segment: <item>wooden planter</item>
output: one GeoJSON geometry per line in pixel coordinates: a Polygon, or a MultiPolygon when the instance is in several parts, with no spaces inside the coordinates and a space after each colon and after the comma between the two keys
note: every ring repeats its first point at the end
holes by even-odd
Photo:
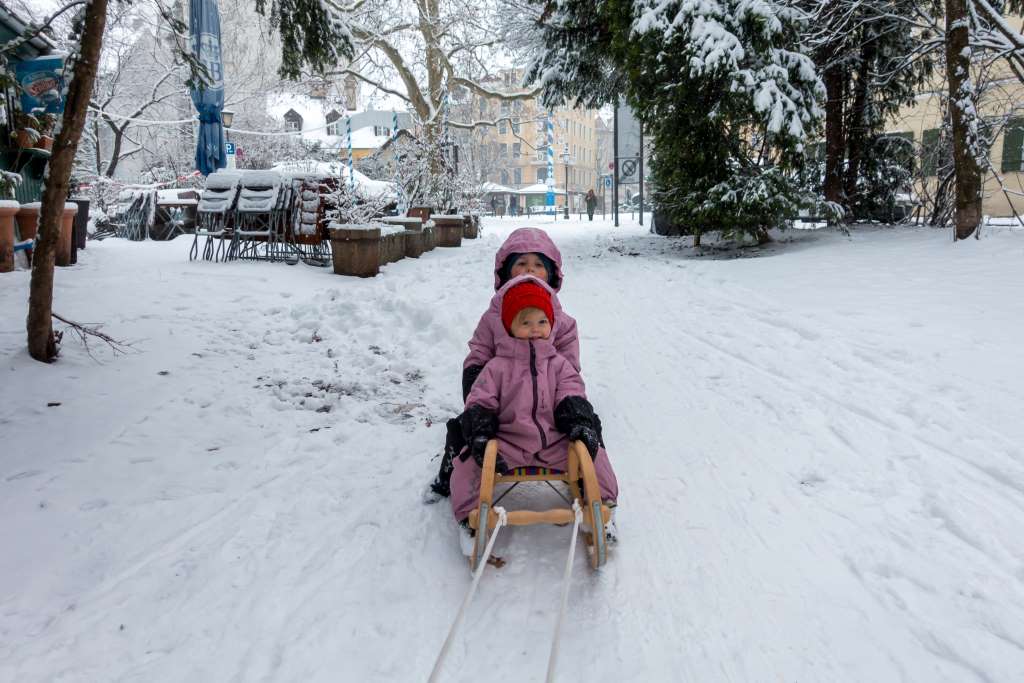
{"type": "Polygon", "coordinates": [[[15,221],[15,216],[19,210],[19,205],[16,201],[2,200],[0,204],[0,273],[14,271],[15,221]]]}
{"type": "Polygon", "coordinates": [[[429,220],[433,212],[433,208],[431,207],[417,206],[419,207],[410,207],[405,214],[409,217],[415,217],[420,219],[425,222],[429,220]]]}
{"type": "Polygon", "coordinates": [[[414,217],[397,216],[399,217],[388,217],[383,219],[384,224],[399,225],[405,228],[405,257],[412,258],[417,258],[425,251],[423,222],[422,218],[414,217]]]}
{"type": "Polygon", "coordinates": [[[463,228],[462,237],[465,239],[476,239],[479,234],[479,217],[471,214],[465,214],[463,217],[463,228]]]}
{"type": "Polygon", "coordinates": [[[437,247],[436,238],[436,233],[433,221],[428,221],[423,227],[423,246],[424,252],[430,251],[437,247]]]}
{"type": "Polygon", "coordinates": [[[460,215],[435,215],[433,218],[437,239],[437,246],[442,247],[457,247],[461,246],[464,219],[460,215]]]}
{"type": "Polygon", "coordinates": [[[330,229],[334,274],[364,277],[372,277],[378,275],[381,262],[381,231],[379,227],[360,225],[345,225],[330,229]]]}
{"type": "Polygon", "coordinates": [[[406,251],[406,233],[404,230],[400,232],[394,232],[381,236],[380,259],[380,265],[395,262],[405,257],[406,251]]]}

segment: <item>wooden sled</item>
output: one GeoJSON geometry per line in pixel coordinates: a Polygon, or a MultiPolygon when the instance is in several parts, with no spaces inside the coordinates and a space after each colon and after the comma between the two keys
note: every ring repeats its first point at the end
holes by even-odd
{"type": "MultiPolygon", "coordinates": [[[[567,471],[546,470],[541,473],[526,473],[520,469],[503,475],[496,472],[498,442],[492,438],[487,444],[482,465],[479,508],[470,512],[468,522],[471,528],[476,530],[474,550],[470,560],[472,570],[482,560],[489,532],[496,527],[498,516],[493,510],[494,484],[542,481],[567,483],[573,500],[579,500],[583,509],[583,519],[592,532],[585,535],[590,551],[591,566],[596,569],[607,561],[607,542],[604,528],[611,515],[611,509],[603,504],[593,462],[585,445],[578,440],[569,445],[567,471]],[[481,531],[480,519],[486,519],[486,531],[481,531]],[[582,480],[583,492],[579,489],[582,480]]],[[[521,526],[537,524],[574,524],[574,512],[569,506],[543,511],[507,511],[507,524],[521,526]]]]}

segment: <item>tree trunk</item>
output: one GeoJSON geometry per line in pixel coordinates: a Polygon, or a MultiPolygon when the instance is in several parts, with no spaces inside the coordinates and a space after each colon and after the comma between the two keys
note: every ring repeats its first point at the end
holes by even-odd
{"type": "Polygon", "coordinates": [[[113,137],[113,145],[110,159],[103,173],[107,178],[113,178],[115,172],[119,162],[125,132],[127,125],[119,126],[111,125],[113,137]]]}
{"type": "Polygon", "coordinates": [[[971,51],[969,43],[969,26],[966,0],[945,0],[946,14],[946,61],[949,92],[955,178],[955,211],[954,216],[955,240],[965,239],[974,233],[981,221],[982,196],[981,191],[981,173],[978,161],[977,115],[974,106],[974,89],[970,72],[971,51]]]}
{"type": "Polygon", "coordinates": [[[825,105],[825,163],[824,194],[826,201],[842,205],[842,180],[841,173],[845,146],[843,126],[843,86],[845,79],[845,69],[838,65],[831,65],[824,70],[824,81],[827,97],[825,105]]]}
{"type": "Polygon", "coordinates": [[[52,304],[55,252],[74,159],[85,123],[87,109],[96,73],[106,20],[107,0],[92,0],[86,6],[79,55],[75,62],[67,95],[61,130],[54,143],[43,193],[37,238],[34,250],[27,321],[27,337],[29,354],[36,360],[49,363],[56,358],[58,350],[52,327],[52,304]]]}
{"type": "Polygon", "coordinates": [[[868,35],[861,47],[858,75],[855,88],[846,143],[847,147],[847,167],[844,185],[847,204],[853,201],[857,191],[857,184],[860,177],[864,151],[868,141],[867,108],[871,79],[871,70],[877,54],[877,43],[874,35],[868,35]]]}

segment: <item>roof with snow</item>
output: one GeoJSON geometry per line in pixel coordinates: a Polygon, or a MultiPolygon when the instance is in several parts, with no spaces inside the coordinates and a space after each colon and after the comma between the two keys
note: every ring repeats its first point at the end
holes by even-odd
{"type": "MultiPolygon", "coordinates": [[[[529,195],[540,194],[545,194],[549,191],[545,183],[538,183],[520,189],[515,191],[519,194],[529,195]]],[[[564,189],[560,189],[555,186],[552,190],[555,195],[564,195],[565,193],[564,189]]]]}
{"type": "MultiPolygon", "coordinates": [[[[285,114],[292,110],[302,119],[300,135],[305,140],[321,142],[324,147],[330,149],[347,150],[348,142],[345,118],[360,112],[347,110],[339,98],[318,99],[303,95],[274,93],[267,96],[267,114],[281,121],[283,126],[285,114]],[[333,125],[329,131],[328,115],[331,115],[333,125]]],[[[390,139],[390,131],[384,135],[377,135],[373,126],[352,130],[352,147],[359,150],[368,149],[376,150],[390,139]]]]}

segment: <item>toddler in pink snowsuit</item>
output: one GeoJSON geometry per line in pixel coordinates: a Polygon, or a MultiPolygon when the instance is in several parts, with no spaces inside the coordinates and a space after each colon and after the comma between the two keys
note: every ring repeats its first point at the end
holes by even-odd
{"type": "MultiPolygon", "coordinates": [[[[482,315],[468,344],[470,350],[464,361],[462,377],[462,390],[464,401],[485,364],[495,357],[497,341],[508,336],[501,319],[502,288],[515,276],[531,275],[544,282],[556,293],[560,288],[563,280],[561,253],[546,232],[538,228],[521,228],[512,232],[497,251],[494,264],[494,285],[496,292],[487,309],[482,315]]],[[[556,294],[551,299],[554,314],[548,339],[558,353],[570,363],[575,370],[580,371],[580,356],[576,321],[562,309],[556,294]]],[[[458,419],[448,420],[445,448],[438,473],[425,492],[425,501],[431,503],[450,494],[450,479],[454,458],[464,446],[458,419]]]]}
{"type": "Polygon", "coordinates": [[[553,291],[548,285],[530,276],[521,276],[509,281],[498,293],[502,336],[494,340],[495,354],[486,364],[474,383],[466,402],[466,410],[460,418],[463,436],[468,445],[455,460],[451,481],[451,504],[456,521],[463,522],[478,504],[481,464],[485,445],[491,437],[499,441],[499,468],[538,466],[565,471],[567,467],[568,445],[571,440],[581,440],[592,455],[603,501],[614,504],[618,493],[617,482],[606,452],[600,444],[600,424],[586,397],[583,380],[571,362],[559,354],[549,339],[560,315],[553,307],[553,291]]]}

